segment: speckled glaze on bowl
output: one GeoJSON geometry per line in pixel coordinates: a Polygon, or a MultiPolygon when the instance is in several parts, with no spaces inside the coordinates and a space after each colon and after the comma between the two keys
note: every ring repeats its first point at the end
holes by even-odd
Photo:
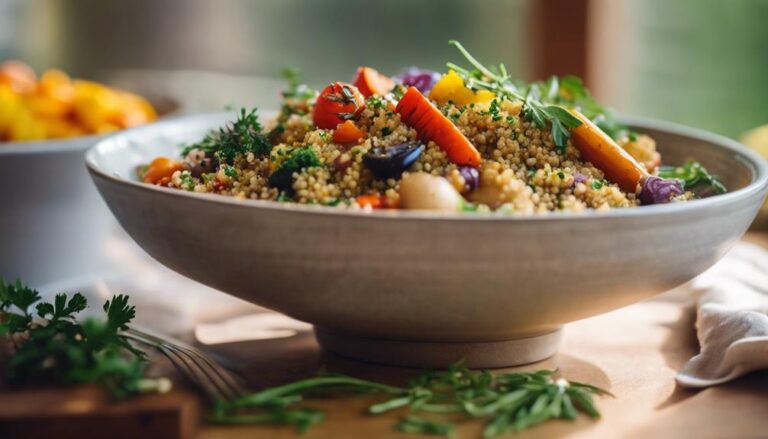
{"type": "Polygon", "coordinates": [[[463,358],[471,367],[495,367],[530,363],[556,353],[562,325],[636,302],[684,283],[714,264],[747,229],[765,196],[768,179],[766,165],[756,155],[728,139],[679,126],[642,120],[629,120],[634,127],[655,137],[667,163],[681,163],[693,156],[721,178],[731,193],[694,202],[579,214],[559,213],[541,216],[519,217],[403,211],[363,213],[324,207],[237,200],[219,195],[198,194],[140,184],[133,175],[134,167],[159,155],[176,155],[180,144],[198,139],[206,130],[224,123],[225,114],[181,118],[121,133],[98,143],[87,154],[87,166],[102,196],[126,231],[154,258],[181,274],[241,298],[314,324],[319,342],[329,350],[349,357],[390,364],[439,367],[463,358]]]}

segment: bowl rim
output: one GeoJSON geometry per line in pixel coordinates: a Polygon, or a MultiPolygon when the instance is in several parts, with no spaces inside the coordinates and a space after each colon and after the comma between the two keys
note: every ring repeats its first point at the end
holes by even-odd
{"type": "Polygon", "coordinates": [[[458,213],[412,210],[362,210],[342,209],[329,206],[311,205],[295,203],[281,203],[269,200],[237,199],[233,197],[207,193],[198,193],[151,185],[113,175],[96,165],[96,156],[104,147],[140,131],[161,131],[169,126],[225,118],[233,113],[227,112],[215,112],[170,117],[161,121],[121,131],[104,137],[91,146],[85,154],[85,164],[93,179],[100,178],[141,191],[172,197],[186,197],[193,200],[242,208],[249,208],[309,215],[345,216],[371,219],[406,220],[475,221],[578,221],[646,217],[707,210],[713,207],[729,205],[768,190],[768,162],[756,153],[732,139],[703,130],[670,122],[638,117],[620,117],[622,122],[637,128],[667,132],[715,144],[730,151],[752,171],[752,180],[746,187],[724,194],[683,203],[672,203],[631,208],[620,208],[603,211],[590,210],[578,212],[551,212],[547,214],[519,215],[488,213],[458,213]]]}
{"type": "Polygon", "coordinates": [[[108,135],[105,134],[90,134],[88,135],[57,139],[36,140],[16,142],[0,142],[0,156],[6,155],[23,154],[45,154],[72,151],[85,150],[93,146],[108,135]]]}

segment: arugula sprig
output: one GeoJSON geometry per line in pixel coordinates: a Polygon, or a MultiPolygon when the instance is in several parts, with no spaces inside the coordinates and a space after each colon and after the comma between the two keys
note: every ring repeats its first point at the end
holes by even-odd
{"type": "Polygon", "coordinates": [[[121,332],[127,329],[135,314],[135,308],[129,304],[128,296],[116,295],[104,305],[106,320],[86,319],[80,324],[75,316],[88,306],[86,298],[78,292],[70,297],[64,294],[56,294],[53,303],[43,302],[39,292],[18,281],[11,284],[0,278],[0,336],[12,344],[12,353],[3,366],[3,379],[11,385],[20,385],[32,382],[64,384],[87,383],[96,383],[104,387],[113,397],[122,398],[135,393],[156,390],[168,383],[145,378],[146,360],[144,353],[130,345],[121,332]]]}
{"type": "MultiPolygon", "coordinates": [[[[494,438],[512,431],[524,430],[550,419],[575,419],[581,411],[594,418],[600,417],[593,401],[594,395],[609,395],[605,391],[593,386],[559,378],[557,371],[551,370],[493,375],[486,371],[472,371],[460,364],[451,365],[445,372],[423,372],[406,387],[397,387],[341,375],[315,377],[268,389],[227,402],[219,402],[214,413],[209,420],[215,423],[231,424],[250,423],[290,424],[303,431],[324,420],[323,414],[311,408],[294,406],[310,395],[322,393],[367,393],[390,394],[390,397],[369,407],[367,413],[375,415],[407,407],[412,413],[426,413],[431,417],[449,414],[462,414],[467,417],[489,419],[483,432],[485,438],[494,438]]],[[[456,430],[452,423],[408,414],[395,427],[400,431],[412,433],[451,435],[456,430]]]]}
{"type": "Polygon", "coordinates": [[[553,141],[560,151],[564,151],[565,145],[570,136],[570,129],[580,126],[582,122],[559,104],[546,101],[542,99],[541,84],[534,83],[527,86],[515,84],[503,63],[493,67],[486,67],[475,58],[456,40],[450,40],[449,44],[455,46],[473,68],[466,68],[453,63],[447,63],[447,67],[455,71],[464,80],[467,87],[474,90],[481,89],[490,91],[500,97],[524,101],[523,117],[540,129],[546,128],[547,124],[551,124],[553,141]]]}

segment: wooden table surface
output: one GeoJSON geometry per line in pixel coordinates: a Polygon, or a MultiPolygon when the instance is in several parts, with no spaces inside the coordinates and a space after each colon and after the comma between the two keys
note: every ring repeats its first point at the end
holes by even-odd
{"type": "MultiPolygon", "coordinates": [[[[560,353],[548,360],[512,370],[559,368],[566,378],[594,384],[612,392],[616,398],[600,398],[596,402],[604,417],[594,422],[583,415],[576,422],[552,421],[511,437],[524,438],[666,438],[733,438],[768,437],[768,372],[757,372],[720,386],[698,391],[676,387],[674,375],[698,349],[694,325],[694,312],[691,298],[679,291],[665,294],[655,299],[567,325],[560,353]]],[[[182,384],[167,394],[142,397],[119,403],[110,402],[92,388],[62,388],[31,389],[15,392],[0,391],[0,437],[136,437],[138,433],[147,437],[197,437],[202,439],[257,438],[409,438],[392,427],[407,410],[376,416],[365,415],[365,409],[380,397],[362,396],[310,400],[307,405],[325,411],[326,421],[302,436],[285,426],[217,426],[200,423],[201,398],[182,384]]],[[[310,330],[302,330],[293,337],[213,345],[206,348],[222,362],[240,372],[256,390],[311,376],[321,369],[401,385],[418,372],[411,369],[386,367],[348,360],[320,351],[310,330]]],[[[459,421],[456,438],[481,438],[482,420],[459,421]]],[[[753,234],[746,238],[768,248],[768,233],[753,234]]],[[[162,374],[173,375],[169,365],[159,361],[156,366],[162,374]]]]}
{"type": "MultiPolygon", "coordinates": [[[[557,421],[547,423],[512,437],[529,438],[567,437],[572,438],[621,437],[634,438],[694,437],[729,438],[766,437],[768,430],[768,372],[754,373],[727,384],[703,390],[690,390],[676,386],[674,379],[676,373],[698,349],[694,325],[694,311],[690,298],[671,293],[652,300],[567,325],[561,351],[554,357],[542,362],[511,370],[528,370],[559,367],[566,378],[587,382],[609,390],[616,397],[597,400],[603,418],[595,422],[583,416],[575,422],[557,421]]],[[[411,370],[378,366],[350,361],[320,352],[311,334],[306,332],[289,339],[245,342],[220,345],[215,349],[246,374],[255,386],[275,385],[310,375],[324,365],[328,370],[395,383],[402,383],[415,373],[411,370]]],[[[310,406],[323,410],[327,416],[326,422],[313,428],[301,438],[401,438],[409,436],[393,431],[392,426],[405,411],[389,415],[367,416],[363,410],[376,398],[366,396],[340,399],[312,400],[310,406]]],[[[198,437],[207,439],[268,437],[273,438],[293,438],[298,436],[289,427],[243,427],[203,426],[198,437]]],[[[482,423],[473,420],[459,423],[456,438],[481,438],[482,423]]],[[[746,239],[768,246],[768,234],[750,234],[746,239]]]]}

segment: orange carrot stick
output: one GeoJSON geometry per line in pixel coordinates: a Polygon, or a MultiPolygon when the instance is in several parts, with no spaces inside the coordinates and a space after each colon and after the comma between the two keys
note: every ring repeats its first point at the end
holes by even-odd
{"type": "Polygon", "coordinates": [[[415,87],[410,87],[396,107],[396,112],[401,115],[401,120],[410,127],[416,129],[423,141],[434,141],[447,155],[450,160],[457,164],[478,167],[481,163],[480,153],[452,122],[447,118],[415,87]]]}
{"type": "Polygon", "coordinates": [[[582,121],[581,125],[571,130],[571,135],[574,146],[579,150],[583,158],[591,163],[603,172],[608,180],[615,183],[624,191],[634,193],[643,180],[648,176],[647,170],[609,136],[579,111],[572,109],[571,113],[582,121]]]}

